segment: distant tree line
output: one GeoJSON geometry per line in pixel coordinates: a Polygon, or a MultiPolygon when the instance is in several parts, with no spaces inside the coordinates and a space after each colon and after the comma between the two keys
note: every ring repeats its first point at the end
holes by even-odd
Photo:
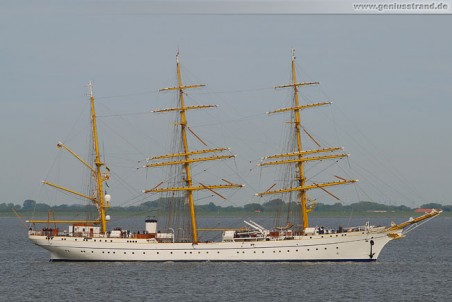
{"type": "MultiPolygon", "coordinates": [[[[399,212],[408,212],[413,211],[417,208],[411,208],[403,205],[397,206],[388,205],[367,201],[363,201],[343,206],[343,203],[336,203],[331,205],[327,204],[319,203],[315,206],[315,212],[345,212],[354,211],[363,212],[376,211],[399,212]]],[[[288,205],[280,199],[274,199],[263,203],[252,203],[241,206],[228,206],[224,207],[216,205],[212,202],[208,204],[196,206],[198,213],[209,213],[222,212],[220,213],[237,212],[249,213],[256,212],[275,212],[288,205]]],[[[10,212],[14,209],[19,212],[27,212],[31,211],[42,212],[52,211],[53,212],[76,212],[82,209],[85,211],[96,211],[95,205],[82,206],[84,205],[61,205],[53,206],[43,203],[38,203],[33,200],[25,200],[22,206],[11,203],[0,203],[0,212],[10,212]]],[[[152,211],[165,212],[170,210],[175,205],[175,200],[168,198],[162,198],[152,201],[148,201],[136,206],[118,207],[112,207],[109,211],[116,212],[133,212],[152,211]]],[[[420,206],[420,208],[430,208],[441,209],[446,212],[452,212],[452,205],[444,205],[437,203],[428,203],[420,206]]]]}

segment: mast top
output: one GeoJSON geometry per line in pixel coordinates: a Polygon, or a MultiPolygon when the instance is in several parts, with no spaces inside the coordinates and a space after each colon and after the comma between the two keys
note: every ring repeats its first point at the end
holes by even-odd
{"type": "Polygon", "coordinates": [[[93,90],[93,85],[92,81],[89,81],[88,84],[88,89],[89,97],[92,98],[94,97],[93,90]]]}

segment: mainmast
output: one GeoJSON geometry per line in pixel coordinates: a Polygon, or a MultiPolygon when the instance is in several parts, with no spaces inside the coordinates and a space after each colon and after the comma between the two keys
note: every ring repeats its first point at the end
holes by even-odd
{"type": "Polygon", "coordinates": [[[207,190],[211,191],[220,196],[221,196],[213,190],[217,189],[238,188],[244,186],[239,184],[235,184],[225,180],[226,184],[216,185],[207,185],[200,183],[194,186],[192,176],[192,163],[232,158],[235,155],[218,155],[206,157],[195,157],[199,155],[210,153],[220,153],[230,149],[224,148],[219,148],[190,151],[187,136],[187,131],[193,134],[199,141],[201,139],[188,127],[186,113],[189,110],[193,110],[217,107],[216,105],[208,105],[186,106],[184,96],[186,89],[200,88],[206,86],[201,84],[193,85],[183,85],[180,68],[179,51],[176,55],[177,78],[178,86],[160,89],[160,91],[178,91],[178,103],[177,107],[153,111],[154,112],[167,112],[178,111],[180,116],[180,125],[181,137],[183,149],[181,153],[169,154],[149,158],[150,161],[157,160],[166,159],[166,161],[148,164],[144,167],[154,167],[176,165],[182,165],[185,174],[184,181],[186,186],[180,187],[176,187],[158,188],[160,185],[152,189],[143,191],[146,193],[151,192],[168,192],[185,191],[187,195],[190,213],[193,243],[198,244],[198,233],[194,200],[193,191],[207,190]]]}
{"type": "Polygon", "coordinates": [[[291,63],[292,83],[285,85],[276,86],[275,89],[284,88],[293,88],[293,103],[292,107],[279,109],[268,113],[271,114],[285,112],[292,112],[292,119],[290,123],[294,126],[295,137],[297,145],[297,149],[290,153],[278,154],[265,157],[264,160],[281,158],[283,160],[270,161],[261,163],[260,166],[266,166],[286,164],[296,164],[298,174],[295,180],[298,185],[294,187],[290,187],[277,190],[269,190],[256,194],[260,196],[293,192],[299,192],[299,202],[301,206],[302,225],[304,231],[309,225],[308,219],[307,196],[307,191],[313,189],[319,188],[325,191],[324,187],[339,185],[355,182],[358,180],[348,180],[338,176],[340,180],[326,183],[314,183],[308,186],[305,174],[304,163],[310,161],[318,161],[327,159],[347,157],[348,155],[342,153],[318,156],[307,157],[306,155],[321,153],[328,153],[337,151],[342,149],[337,147],[312,150],[303,150],[301,131],[305,131],[301,124],[300,111],[309,108],[323,106],[332,102],[324,102],[304,105],[300,105],[299,100],[299,87],[320,84],[317,82],[310,82],[298,83],[296,71],[294,49],[292,49],[291,58],[291,63]]]}

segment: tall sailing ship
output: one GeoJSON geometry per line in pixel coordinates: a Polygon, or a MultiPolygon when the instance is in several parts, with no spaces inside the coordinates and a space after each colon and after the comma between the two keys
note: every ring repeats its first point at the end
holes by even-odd
{"type": "Polygon", "coordinates": [[[337,180],[322,183],[310,182],[306,175],[306,163],[347,157],[342,148],[334,147],[314,149],[303,149],[302,131],[314,140],[302,125],[300,112],[307,109],[323,106],[330,103],[299,104],[300,87],[319,84],[316,82],[297,82],[294,51],[292,49],[291,66],[292,83],[275,87],[291,89],[293,93],[293,101],[290,107],[279,109],[268,114],[290,113],[292,132],[289,152],[264,157],[261,166],[288,166],[285,186],[274,190],[275,184],[257,196],[288,195],[288,210],[296,215],[285,215],[285,220],[278,220],[278,224],[270,229],[249,219],[243,227],[222,230],[222,239],[217,242],[203,242],[199,241],[194,192],[209,191],[221,197],[218,190],[229,189],[239,189],[242,185],[225,179],[219,184],[206,184],[194,180],[192,168],[195,163],[225,160],[233,157],[226,148],[192,149],[187,137],[189,132],[205,145],[204,141],[188,126],[187,115],[189,111],[216,107],[212,105],[187,105],[185,99],[186,90],[198,88],[205,85],[185,85],[182,81],[179,53],[176,57],[177,75],[177,86],[161,89],[161,91],[175,91],[178,95],[177,107],[158,110],[154,112],[176,112],[178,129],[175,141],[176,152],[149,158],[146,168],[169,167],[180,176],[168,182],[163,182],[143,192],[169,194],[177,204],[173,207],[181,212],[177,221],[179,225],[170,227],[164,232],[158,231],[158,219],[151,218],[145,219],[145,231],[141,233],[118,228],[111,230],[107,229],[110,196],[104,193],[103,183],[109,178],[108,169],[102,161],[99,148],[94,96],[91,83],[89,87],[91,110],[91,125],[94,154],[93,163],[88,163],[61,142],[57,147],[66,149],[91,171],[94,188],[89,196],[44,180],[44,184],[91,201],[98,209],[98,218],[91,220],[28,220],[31,226],[28,235],[33,243],[48,250],[52,261],[376,261],[383,247],[390,241],[401,238],[413,227],[439,215],[441,211],[437,210],[399,224],[387,226],[373,226],[367,223],[363,226],[333,229],[309,225],[308,215],[314,205],[307,194],[311,190],[322,190],[333,196],[326,188],[354,183],[358,181],[337,176],[337,180]],[[56,227],[57,224],[68,225],[63,231],[56,227]],[[50,223],[55,226],[42,228],[50,223]]]}

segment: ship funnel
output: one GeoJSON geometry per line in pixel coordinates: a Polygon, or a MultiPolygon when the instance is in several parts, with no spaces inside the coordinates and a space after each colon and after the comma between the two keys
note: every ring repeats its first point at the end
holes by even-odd
{"type": "Polygon", "coordinates": [[[147,218],[145,222],[145,229],[147,233],[152,234],[156,234],[157,232],[157,220],[155,219],[151,219],[147,218]]]}

